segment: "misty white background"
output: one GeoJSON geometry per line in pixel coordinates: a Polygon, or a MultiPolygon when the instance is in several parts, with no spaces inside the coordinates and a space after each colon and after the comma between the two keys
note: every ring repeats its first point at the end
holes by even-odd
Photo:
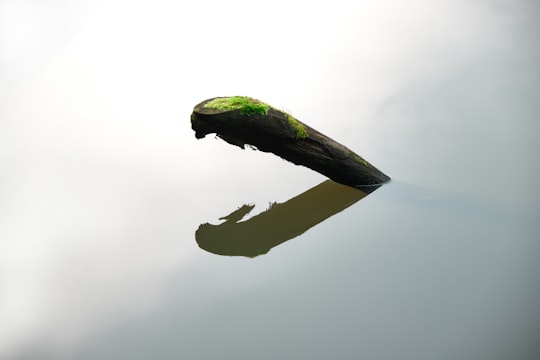
{"type": "Polygon", "coordinates": [[[538,28],[539,8],[537,1],[392,0],[312,2],[298,1],[54,1],[0,0],[0,359],[18,359],[30,344],[63,353],[84,343],[86,337],[115,321],[159,308],[161,288],[171,274],[179,272],[200,254],[192,235],[199,223],[223,216],[223,208],[208,207],[205,199],[237,198],[237,203],[283,201],[323,180],[321,176],[267,155],[233,148],[212,138],[196,141],[188,119],[194,104],[214,96],[249,95],[286,110],[305,122],[355,150],[395,179],[479,197],[537,211],[540,176],[538,154],[540,101],[538,28]]]}

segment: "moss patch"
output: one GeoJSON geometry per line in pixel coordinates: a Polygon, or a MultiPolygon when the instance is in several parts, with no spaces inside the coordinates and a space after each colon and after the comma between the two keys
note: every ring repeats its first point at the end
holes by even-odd
{"type": "Polygon", "coordinates": [[[354,160],[366,166],[370,166],[368,162],[358,155],[357,154],[353,154],[352,156],[354,160]]]}
{"type": "Polygon", "coordinates": [[[304,139],[308,137],[308,134],[304,126],[299,122],[291,115],[287,113],[289,124],[295,128],[297,133],[296,136],[299,139],[304,139]]]}
{"type": "Polygon", "coordinates": [[[246,115],[250,115],[257,114],[266,115],[271,106],[258,100],[245,96],[233,96],[231,97],[216,98],[208,102],[204,105],[207,109],[208,108],[223,110],[239,110],[242,114],[246,115]]]}
{"type": "Polygon", "coordinates": [[[242,115],[267,115],[271,108],[284,114],[287,118],[289,123],[296,131],[296,139],[304,139],[308,137],[308,133],[303,124],[302,124],[290,114],[280,111],[261,101],[247,96],[234,96],[230,97],[222,97],[216,98],[205,103],[203,107],[220,110],[239,110],[242,115]]]}

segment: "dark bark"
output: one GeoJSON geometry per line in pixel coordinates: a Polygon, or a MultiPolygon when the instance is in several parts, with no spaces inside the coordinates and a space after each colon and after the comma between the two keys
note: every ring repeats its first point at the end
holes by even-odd
{"type": "Polygon", "coordinates": [[[390,178],[351,150],[305,124],[295,120],[305,129],[307,136],[302,136],[290,121],[289,115],[273,108],[269,109],[267,114],[244,114],[239,110],[221,110],[204,107],[212,98],[196,105],[191,116],[192,128],[195,132],[196,138],[200,139],[211,133],[215,133],[221,138],[229,143],[243,148],[247,144],[265,152],[270,152],[298,165],[302,165],[318,172],[339,183],[351,186],[375,185],[387,182],[390,178]]]}

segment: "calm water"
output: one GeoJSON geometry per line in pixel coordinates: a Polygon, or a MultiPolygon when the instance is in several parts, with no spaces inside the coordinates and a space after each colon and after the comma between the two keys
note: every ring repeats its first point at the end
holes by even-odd
{"type": "Polygon", "coordinates": [[[5,2],[0,9],[0,24],[10,31],[0,35],[1,52],[7,54],[0,62],[0,200],[0,359],[93,359],[441,359],[537,359],[540,352],[540,274],[539,137],[540,53],[537,42],[538,5],[525,1],[495,1],[475,5],[453,0],[432,8],[420,1],[398,6],[400,17],[383,5],[342,3],[338,10],[315,4],[309,17],[302,6],[277,1],[266,8],[268,14],[256,20],[221,4],[182,5],[161,1],[146,5],[112,1],[104,2],[20,6],[5,2]],[[393,181],[370,192],[341,186],[306,168],[298,167],[269,154],[239,149],[211,136],[197,141],[188,121],[193,106],[206,98],[233,94],[251,95],[293,113],[296,117],[359,153],[391,177],[393,181]],[[284,22],[303,23],[302,29],[270,29],[262,22],[278,17],[284,22]],[[214,41],[227,33],[245,33],[245,43],[214,41]]]}

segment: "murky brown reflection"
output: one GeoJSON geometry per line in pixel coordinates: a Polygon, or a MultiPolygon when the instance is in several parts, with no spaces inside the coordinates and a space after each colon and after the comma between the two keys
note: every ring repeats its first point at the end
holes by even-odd
{"type": "Polygon", "coordinates": [[[378,188],[380,186],[359,189],[348,187],[328,180],[283,203],[274,203],[265,211],[243,222],[239,221],[252,210],[255,205],[244,205],[230,214],[221,218],[225,222],[218,225],[206,223],[200,225],[195,234],[196,241],[201,248],[209,252],[221,255],[254,257],[266,253],[272,248],[303,233],[312,227],[350,206],[378,188]]]}

